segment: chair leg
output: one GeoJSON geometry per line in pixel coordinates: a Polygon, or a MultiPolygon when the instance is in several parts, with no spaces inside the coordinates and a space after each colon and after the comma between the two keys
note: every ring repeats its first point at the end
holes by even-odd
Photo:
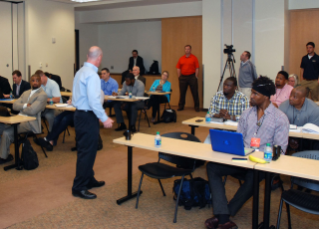
{"type": "Polygon", "coordinates": [[[173,223],[176,223],[177,221],[177,214],[179,201],[180,195],[181,192],[184,179],[184,177],[183,175],[180,183],[180,185],[178,195],[176,201],[175,211],[173,223]]]}
{"type": "MultiPolygon", "coordinates": [[[[43,147],[41,145],[41,148],[46,158],[48,157],[43,147]]],[[[36,139],[38,139],[36,135],[37,134],[34,135],[36,139]]]]}
{"type": "Polygon", "coordinates": [[[170,103],[168,103],[168,106],[170,110],[171,108],[170,103]]]}
{"type": "Polygon", "coordinates": [[[68,133],[69,137],[70,135],[70,131],[69,133],[68,126],[66,129],[68,133]]]}
{"type": "Polygon", "coordinates": [[[150,123],[147,113],[147,112],[144,108],[145,114],[145,116],[147,120],[148,124],[149,128],[150,127],[150,123]]]}
{"type": "Polygon", "coordinates": [[[160,179],[158,179],[160,186],[164,197],[165,195],[166,197],[166,194],[164,190],[160,179]]]}
{"type": "Polygon", "coordinates": [[[63,139],[62,143],[66,142],[65,141],[66,130],[65,129],[63,139]]]}
{"type": "Polygon", "coordinates": [[[280,204],[278,215],[276,228],[279,229],[280,225],[281,216],[282,210],[283,200],[281,197],[280,204]]]}
{"type": "Polygon", "coordinates": [[[140,129],[140,123],[142,112],[140,109],[139,117],[138,120],[139,118],[138,123],[138,133],[140,129]]]}
{"type": "Polygon", "coordinates": [[[288,229],[291,229],[291,223],[290,210],[290,206],[287,202],[286,205],[287,212],[288,222],[288,229]]]}
{"type": "Polygon", "coordinates": [[[46,120],[43,120],[43,121],[48,132],[49,134],[50,132],[47,125],[46,120]]]}
{"type": "Polygon", "coordinates": [[[142,173],[140,181],[139,186],[137,193],[136,205],[135,209],[136,208],[137,210],[138,206],[139,199],[141,187],[144,174],[145,173],[142,173]]]}
{"type": "Polygon", "coordinates": [[[224,176],[223,184],[224,186],[227,180],[227,176],[228,175],[224,176]]]}

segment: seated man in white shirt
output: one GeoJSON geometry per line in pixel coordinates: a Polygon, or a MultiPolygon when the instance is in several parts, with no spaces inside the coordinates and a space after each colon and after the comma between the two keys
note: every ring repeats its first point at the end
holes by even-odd
{"type": "MultiPolygon", "coordinates": [[[[37,70],[35,74],[36,74],[40,75],[42,84],[41,86],[43,90],[44,90],[48,97],[47,101],[49,104],[52,99],[53,103],[62,103],[62,99],[60,91],[59,86],[54,80],[52,80],[46,76],[42,70],[37,70]]],[[[51,133],[52,129],[54,120],[55,116],[56,116],[61,113],[61,111],[49,109],[47,109],[43,112],[42,116],[44,116],[48,122],[49,126],[49,130],[51,133]]]]}
{"type": "MultiPolygon", "coordinates": [[[[20,112],[19,115],[24,115],[29,116],[36,117],[36,120],[22,123],[18,127],[18,133],[22,133],[30,131],[34,133],[41,133],[41,112],[45,109],[47,98],[46,94],[41,87],[41,78],[37,75],[33,75],[31,78],[31,83],[32,89],[24,92],[18,100],[13,103],[13,109],[20,112]]],[[[0,135],[2,134],[1,142],[0,147],[0,164],[2,164],[12,160],[13,156],[10,154],[10,145],[14,140],[14,131],[13,127],[4,124],[0,124],[0,135]]]]}

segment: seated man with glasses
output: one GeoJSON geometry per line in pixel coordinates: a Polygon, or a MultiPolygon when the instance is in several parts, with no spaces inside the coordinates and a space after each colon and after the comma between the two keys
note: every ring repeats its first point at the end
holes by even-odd
{"type": "MultiPolygon", "coordinates": [[[[272,80],[267,77],[261,77],[253,81],[250,99],[250,103],[251,107],[245,110],[239,120],[237,132],[242,133],[245,147],[249,149],[254,143],[254,147],[263,150],[267,143],[274,145],[279,145],[285,153],[288,144],[289,122],[286,115],[272,104],[269,97],[275,93],[275,86],[272,80]]],[[[207,228],[214,228],[222,229],[237,228],[236,224],[230,220],[230,216],[234,216],[244,204],[253,194],[253,170],[239,167],[210,162],[207,165],[207,171],[212,197],[212,201],[214,216],[206,220],[205,224],[207,228]],[[240,187],[232,199],[228,202],[226,197],[223,176],[232,175],[239,176],[244,178],[244,183],[240,187]]],[[[263,180],[263,174],[260,174],[260,180],[263,180]]]]}

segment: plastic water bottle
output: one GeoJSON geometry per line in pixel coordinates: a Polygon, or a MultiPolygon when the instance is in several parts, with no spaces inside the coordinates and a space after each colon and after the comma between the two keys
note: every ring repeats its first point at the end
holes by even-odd
{"type": "Polygon", "coordinates": [[[264,160],[267,160],[265,161],[270,162],[272,159],[273,151],[272,153],[272,148],[270,143],[267,143],[264,151],[264,160]]]}
{"type": "Polygon", "coordinates": [[[157,147],[157,148],[161,147],[161,142],[162,144],[161,139],[160,132],[157,132],[156,136],[155,137],[155,147],[157,147]]]}
{"type": "Polygon", "coordinates": [[[12,91],[10,91],[10,99],[13,99],[12,91]]]}
{"type": "Polygon", "coordinates": [[[49,104],[52,105],[53,105],[53,101],[51,96],[49,104]]]}
{"type": "Polygon", "coordinates": [[[210,117],[209,111],[208,111],[205,117],[205,119],[206,123],[210,123],[211,121],[211,115],[210,117]]]}
{"type": "Polygon", "coordinates": [[[132,99],[132,92],[129,92],[129,99],[132,99]]]}

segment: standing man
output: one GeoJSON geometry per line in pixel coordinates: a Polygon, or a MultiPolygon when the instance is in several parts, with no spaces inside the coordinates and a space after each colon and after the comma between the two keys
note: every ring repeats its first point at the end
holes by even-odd
{"type": "Polygon", "coordinates": [[[129,58],[129,61],[128,70],[122,73],[122,78],[121,82],[123,83],[125,80],[125,78],[128,73],[132,73],[133,69],[134,66],[138,66],[140,69],[140,74],[143,75],[145,71],[144,62],[143,64],[143,59],[142,57],[138,55],[138,51],[137,50],[133,50],[132,53],[132,57],[129,58]]]}
{"type": "Polygon", "coordinates": [[[78,153],[77,155],[76,176],[73,183],[72,192],[73,196],[88,199],[93,199],[97,197],[94,193],[89,192],[88,189],[104,186],[105,182],[103,181],[97,181],[94,176],[93,168],[97,151],[96,142],[98,141],[99,131],[99,119],[105,128],[111,128],[113,123],[112,119],[108,118],[101,104],[101,91],[96,89],[101,87],[101,82],[97,73],[103,56],[102,50],[98,46],[94,46],[89,49],[87,57],[87,62],[85,62],[83,66],[76,74],[73,83],[73,88],[72,103],[76,108],[74,116],[74,120],[78,153]]]}
{"type": "MultiPolygon", "coordinates": [[[[22,75],[20,71],[19,70],[15,70],[12,74],[13,82],[14,82],[13,87],[13,95],[15,98],[19,98],[23,93],[23,92],[31,89],[30,83],[23,80],[22,79],[22,75]]],[[[10,93],[4,95],[5,98],[9,98],[10,97],[10,93]]]]}
{"type": "Polygon", "coordinates": [[[238,75],[240,91],[244,94],[245,94],[247,98],[250,98],[251,90],[253,81],[256,79],[257,79],[257,75],[255,66],[254,65],[250,60],[251,54],[249,51],[245,51],[241,54],[240,58],[241,62],[238,75]]]}
{"type": "Polygon", "coordinates": [[[184,109],[186,92],[189,84],[193,96],[194,102],[195,111],[199,112],[199,107],[198,86],[198,81],[199,65],[197,57],[192,54],[191,53],[191,45],[186,45],[184,48],[185,54],[179,60],[176,66],[177,70],[177,76],[179,77],[180,97],[178,112],[184,109]]]}
{"type": "Polygon", "coordinates": [[[301,61],[300,70],[300,74],[301,86],[307,87],[310,89],[311,97],[312,100],[317,101],[318,99],[319,92],[317,91],[319,90],[318,86],[319,80],[318,81],[319,71],[319,56],[314,52],[315,46],[316,45],[312,42],[308,42],[306,46],[307,52],[308,54],[303,57],[301,61]]]}

